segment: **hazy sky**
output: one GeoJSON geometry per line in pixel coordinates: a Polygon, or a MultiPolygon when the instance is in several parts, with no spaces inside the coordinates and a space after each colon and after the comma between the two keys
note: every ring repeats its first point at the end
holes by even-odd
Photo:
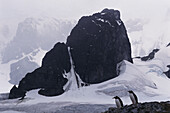
{"type": "Polygon", "coordinates": [[[58,19],[74,19],[78,20],[81,16],[86,15],[90,15],[96,12],[99,12],[105,8],[107,8],[118,9],[121,13],[121,17],[125,24],[126,25],[127,20],[132,19],[138,19],[142,20],[141,22],[145,21],[145,20],[149,23],[146,23],[148,24],[143,26],[143,31],[139,32],[130,33],[129,35],[130,39],[134,40],[142,38],[143,42],[148,46],[144,46],[145,48],[148,47],[148,48],[154,46],[149,43],[152,42],[159,40],[157,39],[163,38],[165,43],[168,43],[170,35],[170,0],[0,0],[0,28],[6,24],[9,26],[13,26],[13,28],[9,27],[11,32],[11,37],[14,34],[17,27],[18,23],[24,21],[25,18],[32,17],[54,17],[58,19]]]}
{"type": "Polygon", "coordinates": [[[83,15],[87,15],[91,14],[95,12],[98,12],[107,7],[110,8],[118,9],[122,12],[121,13],[125,19],[131,17],[143,17],[145,18],[153,16],[165,15],[167,8],[170,7],[170,1],[168,0],[0,0],[0,18],[1,20],[8,19],[12,19],[29,17],[36,16],[47,16],[61,18],[68,18],[66,19],[74,18],[78,19],[79,18],[83,15]]]}

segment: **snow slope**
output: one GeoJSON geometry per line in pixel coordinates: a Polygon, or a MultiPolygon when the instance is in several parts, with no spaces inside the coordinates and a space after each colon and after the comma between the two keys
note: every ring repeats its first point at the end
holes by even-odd
{"type": "MultiPolygon", "coordinates": [[[[131,104],[130,100],[127,93],[128,90],[133,90],[139,98],[139,102],[160,101],[168,101],[170,98],[169,93],[170,95],[170,89],[169,91],[170,83],[170,79],[165,76],[163,72],[167,70],[166,66],[170,64],[170,53],[167,52],[170,51],[170,47],[164,47],[158,52],[156,54],[154,59],[149,61],[144,62],[139,59],[134,59],[134,64],[132,64],[127,61],[123,61],[117,66],[118,70],[119,76],[115,78],[99,84],[94,84],[89,86],[78,88],[74,86],[67,91],[63,94],[59,96],[52,97],[48,97],[42,96],[38,94],[38,90],[33,90],[28,92],[24,100],[20,101],[17,99],[1,101],[0,104],[0,108],[3,108],[4,110],[9,109],[9,105],[11,110],[16,110],[20,109],[23,112],[30,112],[33,108],[36,112],[38,109],[48,112],[54,112],[58,111],[58,113],[63,112],[73,113],[77,111],[86,113],[86,109],[90,110],[94,113],[99,106],[103,108],[99,110],[101,111],[111,106],[113,107],[115,103],[112,97],[117,95],[121,97],[125,105],[126,104],[131,104]],[[45,105],[50,105],[52,109],[47,109],[43,107],[45,105]],[[29,110],[28,107],[30,108],[30,105],[32,109],[29,110]]],[[[72,83],[77,81],[72,79],[72,83]]]]}
{"type": "Polygon", "coordinates": [[[9,91],[12,87],[12,84],[11,84],[8,82],[10,78],[9,77],[9,72],[10,74],[9,69],[10,71],[10,65],[9,67],[10,64],[9,63],[7,64],[0,65],[0,93],[4,93],[9,92],[9,91]]]}

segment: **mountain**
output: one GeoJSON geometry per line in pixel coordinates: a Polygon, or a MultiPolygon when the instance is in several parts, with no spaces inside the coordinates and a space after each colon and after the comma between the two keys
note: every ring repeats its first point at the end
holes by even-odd
{"type": "MultiPolygon", "coordinates": [[[[162,16],[156,17],[153,18],[152,16],[144,17],[140,17],[139,14],[137,18],[133,17],[134,18],[129,17],[125,19],[125,24],[128,32],[129,38],[130,36],[130,41],[132,45],[132,56],[135,57],[140,56],[142,57],[148,55],[154,49],[159,49],[167,45],[169,41],[169,28],[170,22],[168,18],[169,18],[169,10],[165,10],[165,13],[167,14],[162,14],[162,16]],[[157,27],[158,26],[160,27],[157,27]]],[[[157,14],[156,12],[155,14],[157,14]]]]}
{"type": "Polygon", "coordinates": [[[26,74],[26,75],[20,82],[18,88],[14,86],[10,92],[9,98],[15,98],[23,96],[28,91],[35,89],[40,89],[39,94],[50,96],[59,95],[63,93],[68,89],[76,86],[78,88],[85,85],[102,82],[118,76],[116,69],[116,64],[125,59],[132,63],[131,52],[131,48],[125,27],[123,23],[120,18],[120,13],[118,10],[108,9],[104,9],[102,12],[94,14],[91,16],[82,17],[79,21],[77,25],[72,30],[70,35],[68,36],[66,44],[62,43],[57,43],[52,50],[47,53],[43,59],[42,66],[31,73],[26,74]]]}
{"type": "Polygon", "coordinates": [[[18,26],[16,33],[16,34],[13,39],[2,52],[2,63],[6,63],[12,60],[21,58],[22,57],[30,53],[36,49],[40,48],[47,51],[51,49],[56,42],[60,41],[65,43],[66,37],[70,32],[75,23],[75,22],[68,21],[64,20],[60,20],[53,18],[26,18],[24,21],[19,23],[18,26]]]}

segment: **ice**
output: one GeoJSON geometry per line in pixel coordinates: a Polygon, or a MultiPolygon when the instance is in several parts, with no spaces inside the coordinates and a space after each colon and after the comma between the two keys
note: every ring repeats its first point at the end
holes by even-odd
{"type": "Polygon", "coordinates": [[[125,60],[119,63],[117,66],[119,76],[99,84],[92,84],[89,86],[77,88],[77,86],[75,78],[74,67],[72,59],[70,59],[72,66],[71,70],[67,76],[74,84],[70,85],[67,91],[61,95],[52,97],[46,97],[38,94],[39,89],[30,91],[26,93],[26,97],[22,102],[17,99],[0,101],[0,111],[4,111],[8,110],[26,112],[36,112],[38,113],[42,111],[58,113],[70,113],[81,112],[86,113],[90,112],[95,113],[101,112],[110,107],[114,107],[115,103],[112,97],[115,96],[120,96],[123,101],[124,105],[128,105],[132,103],[131,102],[127,92],[129,90],[133,90],[137,96],[140,102],[161,101],[166,101],[170,98],[169,94],[170,94],[169,86],[170,88],[170,79],[166,77],[163,73],[166,69],[167,62],[162,61],[161,59],[169,59],[169,53],[167,53],[169,47],[161,50],[157,53],[155,58],[149,61],[144,62],[139,59],[134,59],[134,64],[131,63],[125,60]]]}
{"type": "Polygon", "coordinates": [[[68,50],[70,58],[71,67],[70,72],[64,74],[63,76],[68,79],[68,81],[64,87],[65,92],[66,91],[70,90],[74,90],[81,87],[82,82],[83,83],[78,74],[76,73],[74,67],[75,69],[74,63],[72,59],[71,52],[70,53],[70,48],[69,46],[68,50]]]}

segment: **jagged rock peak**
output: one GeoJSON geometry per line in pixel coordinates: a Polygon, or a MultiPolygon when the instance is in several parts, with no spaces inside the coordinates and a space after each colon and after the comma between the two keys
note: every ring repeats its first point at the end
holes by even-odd
{"type": "Polygon", "coordinates": [[[104,14],[108,14],[115,17],[115,19],[120,19],[120,11],[112,9],[105,8],[105,9],[101,11],[102,16],[104,14]]]}
{"type": "Polygon", "coordinates": [[[170,43],[169,43],[166,47],[170,46],[170,43]]]}
{"type": "Polygon", "coordinates": [[[73,29],[70,35],[67,39],[67,43],[66,43],[71,49],[72,56],[75,63],[75,69],[76,71],[80,76],[83,81],[87,83],[99,83],[108,80],[117,76],[116,71],[116,65],[123,60],[127,60],[131,62],[132,62],[131,53],[131,46],[128,38],[126,29],[123,22],[121,21],[120,17],[120,13],[118,10],[110,9],[104,9],[102,12],[93,14],[94,15],[89,16],[85,16],[80,19],[78,23],[73,29]]]}
{"type": "Polygon", "coordinates": [[[149,54],[148,56],[141,57],[141,60],[144,61],[152,60],[154,58],[155,54],[156,53],[160,50],[158,49],[152,49],[154,50],[150,53],[149,54]]]}

